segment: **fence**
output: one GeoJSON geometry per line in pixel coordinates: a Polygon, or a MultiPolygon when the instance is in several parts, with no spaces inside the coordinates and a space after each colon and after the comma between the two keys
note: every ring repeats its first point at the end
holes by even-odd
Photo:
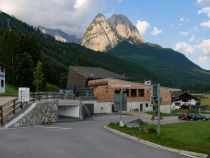
{"type": "Polygon", "coordinates": [[[5,104],[1,105],[0,106],[0,126],[3,126],[7,123],[13,119],[22,112],[34,102],[41,101],[41,100],[56,99],[63,99],[80,100],[96,100],[97,98],[92,96],[88,96],[88,97],[85,96],[77,97],[63,94],[54,92],[33,92],[30,97],[30,101],[26,103],[22,103],[18,101],[18,98],[16,98],[12,100],[5,104]]]}
{"type": "Polygon", "coordinates": [[[0,126],[2,126],[11,120],[17,115],[23,111],[26,107],[30,105],[30,104],[18,102],[18,98],[16,98],[12,100],[7,103],[0,106],[0,126]]]}

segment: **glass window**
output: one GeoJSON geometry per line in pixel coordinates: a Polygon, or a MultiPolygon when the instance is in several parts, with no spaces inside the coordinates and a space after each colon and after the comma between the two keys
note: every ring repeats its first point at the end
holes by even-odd
{"type": "Polygon", "coordinates": [[[138,97],[144,97],[144,89],[140,89],[137,91],[139,91],[138,95],[140,96],[138,97]]]}
{"type": "Polygon", "coordinates": [[[131,97],[136,97],[137,95],[137,90],[135,89],[131,89],[131,97]]]}
{"type": "Polygon", "coordinates": [[[1,80],[1,87],[4,87],[4,80],[1,80]]]}

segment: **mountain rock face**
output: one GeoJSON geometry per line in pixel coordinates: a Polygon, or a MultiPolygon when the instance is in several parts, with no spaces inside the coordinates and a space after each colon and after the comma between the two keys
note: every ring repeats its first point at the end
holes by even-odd
{"type": "Polygon", "coordinates": [[[99,51],[103,52],[111,48],[115,47],[118,41],[118,39],[114,32],[113,32],[111,28],[107,22],[105,18],[102,14],[98,14],[89,26],[86,31],[83,38],[82,37],[81,45],[86,47],[87,48],[97,51],[99,51]]]}
{"type": "Polygon", "coordinates": [[[115,33],[120,41],[129,41],[130,43],[137,44],[143,43],[143,39],[136,27],[131,23],[127,17],[123,15],[119,15],[113,14],[107,21],[112,29],[115,33]]]}
{"type": "Polygon", "coordinates": [[[42,33],[47,34],[54,37],[56,39],[54,40],[60,41],[66,43],[68,42],[73,43],[78,43],[79,40],[78,40],[76,36],[72,35],[70,35],[58,29],[52,29],[46,28],[42,26],[38,26],[38,28],[42,33]]]}
{"type": "Polygon", "coordinates": [[[140,34],[136,27],[132,24],[126,16],[122,15],[118,15],[114,14],[107,20],[105,18],[102,14],[98,14],[89,26],[86,31],[81,41],[81,45],[86,47],[95,51],[105,52],[110,49],[113,48],[119,43],[123,41],[127,41],[133,44],[138,44],[143,43],[143,39],[140,34]]]}

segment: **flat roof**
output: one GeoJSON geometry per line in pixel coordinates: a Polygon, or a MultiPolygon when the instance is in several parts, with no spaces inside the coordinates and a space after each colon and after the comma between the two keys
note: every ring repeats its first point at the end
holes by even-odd
{"type": "Polygon", "coordinates": [[[72,66],[68,67],[70,68],[77,72],[83,76],[88,78],[91,79],[99,79],[108,78],[121,79],[128,80],[128,78],[122,75],[120,75],[116,73],[110,71],[99,67],[92,67],[76,66],[72,66]]]}

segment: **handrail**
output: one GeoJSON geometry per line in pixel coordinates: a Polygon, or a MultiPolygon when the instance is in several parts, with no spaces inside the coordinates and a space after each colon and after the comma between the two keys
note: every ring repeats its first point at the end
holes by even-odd
{"type": "Polygon", "coordinates": [[[11,121],[14,117],[24,110],[24,109],[30,105],[30,103],[31,103],[43,100],[54,99],[63,99],[80,100],[97,100],[97,98],[92,96],[83,96],[77,97],[60,93],[56,92],[34,92],[32,93],[31,93],[29,102],[27,103],[22,103],[18,101],[18,98],[16,98],[2,105],[0,105],[0,126],[4,126],[7,122],[11,121]]]}

